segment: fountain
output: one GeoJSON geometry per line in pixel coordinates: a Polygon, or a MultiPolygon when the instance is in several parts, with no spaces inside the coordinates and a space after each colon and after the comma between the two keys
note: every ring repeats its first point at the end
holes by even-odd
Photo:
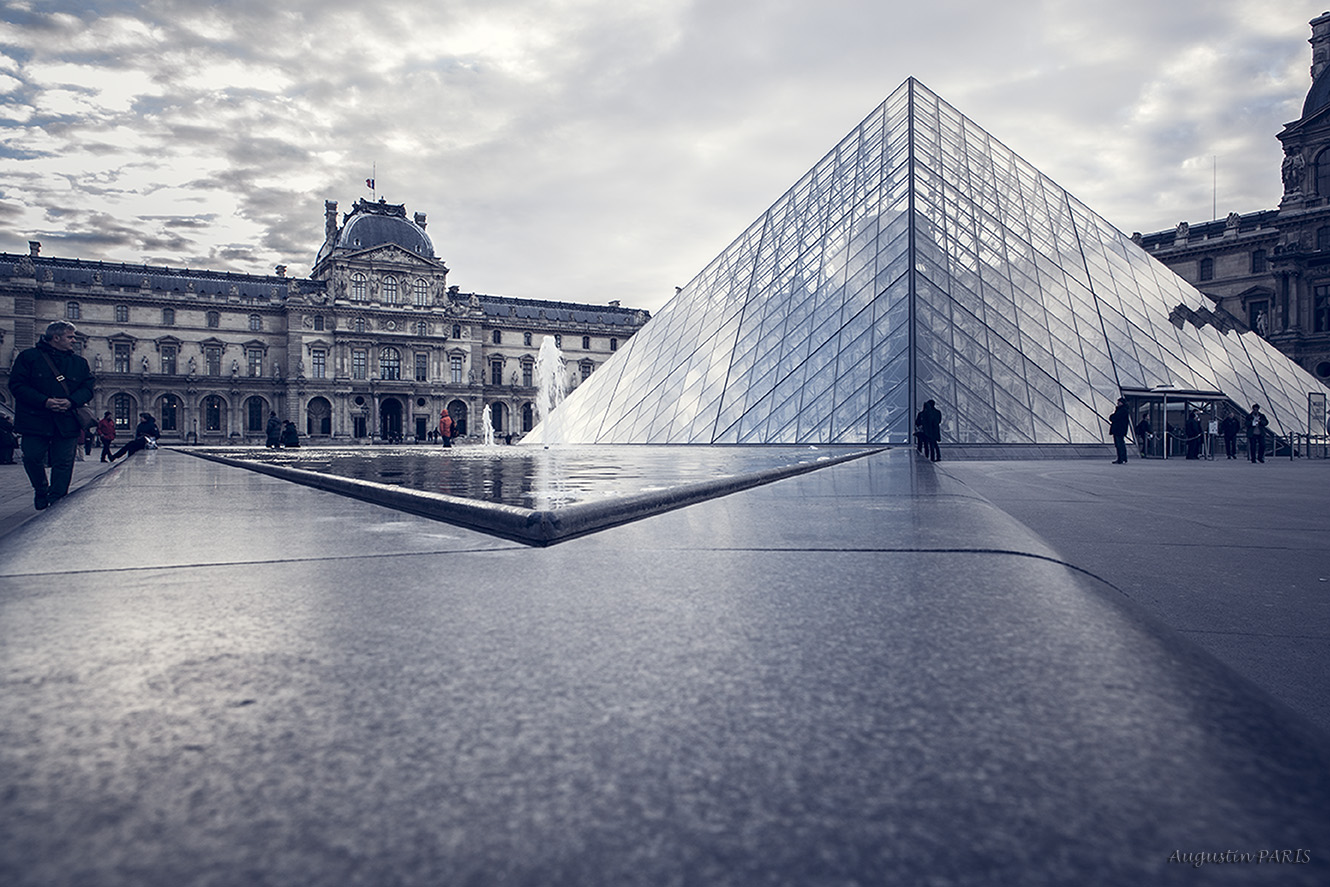
{"type": "Polygon", "coordinates": [[[483,435],[483,443],[487,446],[495,446],[495,438],[492,417],[492,409],[490,404],[486,404],[483,409],[482,417],[483,435]]]}
{"type": "Polygon", "coordinates": [[[564,358],[553,337],[544,336],[534,367],[537,379],[536,422],[541,425],[544,444],[548,448],[550,444],[557,444],[561,442],[553,414],[567,394],[568,386],[564,358]]]}

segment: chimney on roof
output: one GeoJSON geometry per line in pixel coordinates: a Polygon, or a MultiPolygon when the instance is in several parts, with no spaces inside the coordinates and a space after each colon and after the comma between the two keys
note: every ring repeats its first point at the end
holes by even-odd
{"type": "Polygon", "coordinates": [[[1311,74],[1313,83],[1330,63],[1330,12],[1326,12],[1310,22],[1313,34],[1309,41],[1313,48],[1312,57],[1311,74]]]}
{"type": "Polygon", "coordinates": [[[41,245],[39,241],[29,241],[28,243],[30,251],[30,256],[34,258],[39,256],[41,245]]]}
{"type": "Polygon", "coordinates": [[[425,230],[426,226],[426,214],[418,212],[414,214],[414,220],[421,230],[425,230]]]}
{"type": "Polygon", "coordinates": [[[335,238],[337,231],[337,209],[338,205],[336,201],[329,201],[325,200],[325,237],[326,241],[331,241],[335,238]]]}

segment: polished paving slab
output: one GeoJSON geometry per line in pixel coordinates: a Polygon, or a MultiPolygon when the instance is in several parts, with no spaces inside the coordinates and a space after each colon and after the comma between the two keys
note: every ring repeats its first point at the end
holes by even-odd
{"type": "Polygon", "coordinates": [[[80,493],[79,507],[28,522],[0,545],[0,773],[3,779],[0,882],[19,885],[334,884],[1066,884],[1325,883],[1324,837],[1330,833],[1330,748],[1325,735],[946,473],[898,450],[684,508],[546,548],[533,548],[162,450],[118,468],[80,493]],[[1253,862],[1196,869],[1169,856],[1230,850],[1253,853],[1253,862]],[[1308,865],[1257,864],[1256,852],[1311,848],[1308,865]],[[77,565],[42,556],[73,541],[77,565]]]}

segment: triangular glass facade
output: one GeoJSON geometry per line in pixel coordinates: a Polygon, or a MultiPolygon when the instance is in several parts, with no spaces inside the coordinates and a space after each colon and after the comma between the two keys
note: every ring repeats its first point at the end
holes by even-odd
{"type": "Polygon", "coordinates": [[[565,443],[907,443],[919,404],[933,398],[945,415],[944,440],[953,443],[1085,443],[1106,441],[1105,421],[1122,389],[1177,388],[1222,393],[1244,408],[1259,401],[1277,431],[1297,430],[1310,392],[1324,390],[1316,380],[1255,334],[1238,334],[1178,319],[1177,305],[1200,309],[1208,300],[1113,227],[918,82],[907,80],[694,279],[559,409],[558,434],[565,443]]]}

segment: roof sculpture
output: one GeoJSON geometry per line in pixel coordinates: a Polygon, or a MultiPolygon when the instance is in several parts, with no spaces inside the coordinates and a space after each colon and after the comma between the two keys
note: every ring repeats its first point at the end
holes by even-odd
{"type": "MultiPolygon", "coordinates": [[[[933,398],[948,418],[944,433],[948,442],[1070,444],[1106,441],[1106,416],[1123,390],[1173,389],[1222,393],[1244,408],[1259,402],[1280,434],[1296,429],[1309,392],[1324,390],[1319,382],[1254,333],[1241,334],[1206,323],[1209,300],[1092,211],[913,78],[909,78],[670,301],[627,345],[577,389],[556,414],[560,441],[591,443],[908,443],[918,405],[933,398]]],[[[539,426],[527,440],[544,439],[539,426]]]]}

